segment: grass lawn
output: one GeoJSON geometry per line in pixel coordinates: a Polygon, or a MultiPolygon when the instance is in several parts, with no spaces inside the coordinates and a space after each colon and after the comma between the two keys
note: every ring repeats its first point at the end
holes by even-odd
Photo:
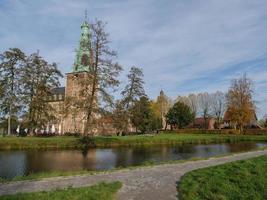
{"type": "Polygon", "coordinates": [[[115,199],[115,195],[117,191],[121,188],[122,184],[119,182],[114,182],[112,183],[102,183],[92,186],[88,187],[74,188],[70,188],[45,192],[26,193],[11,195],[2,196],[1,195],[0,200],[47,200],[61,200],[65,199],[82,200],[86,199],[87,200],[111,200],[115,199]]]}
{"type": "Polygon", "coordinates": [[[256,158],[240,161],[230,163],[218,166],[201,169],[190,172],[183,176],[179,185],[178,192],[179,190],[179,200],[214,200],[212,199],[220,200],[262,200],[267,199],[267,156],[262,156],[256,158]]]}
{"type": "Polygon", "coordinates": [[[162,133],[157,135],[145,135],[123,136],[108,136],[110,137],[99,136],[85,140],[80,137],[65,136],[45,137],[12,137],[0,137],[0,150],[19,149],[75,149],[73,148],[80,149],[85,146],[92,147],[103,147],[124,146],[147,145],[157,145],[187,143],[203,144],[214,143],[228,142],[247,141],[260,141],[267,142],[267,135],[233,135],[211,134],[184,134],[166,133],[162,133]]]}

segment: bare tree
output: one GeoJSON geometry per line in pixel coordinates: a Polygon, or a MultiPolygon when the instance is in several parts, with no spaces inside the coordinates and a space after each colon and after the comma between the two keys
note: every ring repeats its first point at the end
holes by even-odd
{"type": "Polygon", "coordinates": [[[194,117],[196,117],[198,110],[198,96],[195,94],[189,94],[188,96],[189,108],[190,106],[192,113],[193,111],[194,117]]]}
{"type": "Polygon", "coordinates": [[[212,113],[216,120],[217,127],[219,127],[220,123],[226,108],[226,98],[224,93],[220,91],[216,91],[218,92],[211,94],[211,104],[212,113]]]}
{"type": "Polygon", "coordinates": [[[205,129],[209,128],[207,126],[207,121],[208,119],[211,115],[211,106],[212,102],[211,100],[210,93],[209,95],[206,91],[205,93],[202,93],[198,94],[198,103],[200,115],[203,117],[205,124],[205,129]]]}
{"type": "Polygon", "coordinates": [[[198,95],[192,93],[187,96],[178,96],[176,100],[177,101],[181,102],[189,106],[191,110],[194,115],[194,117],[196,117],[198,110],[198,95]]]}
{"type": "Polygon", "coordinates": [[[189,100],[187,96],[180,96],[180,95],[176,98],[175,103],[178,102],[180,102],[185,104],[189,106],[189,100]]]}
{"type": "Polygon", "coordinates": [[[108,107],[113,106],[113,97],[112,95],[114,90],[119,84],[118,76],[122,68],[119,64],[112,61],[116,56],[116,52],[110,49],[109,45],[108,34],[105,30],[105,26],[106,24],[99,20],[95,20],[97,21],[91,25],[92,31],[92,43],[90,48],[92,48],[93,60],[93,65],[90,73],[83,83],[83,88],[81,91],[83,98],[83,107],[85,111],[85,122],[84,134],[88,134],[90,131],[90,127],[93,123],[93,113],[98,113],[104,111],[108,107]]]}

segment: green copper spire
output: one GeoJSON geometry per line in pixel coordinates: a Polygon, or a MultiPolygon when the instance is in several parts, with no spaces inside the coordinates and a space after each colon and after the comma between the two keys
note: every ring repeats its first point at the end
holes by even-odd
{"type": "Polygon", "coordinates": [[[76,56],[73,68],[73,72],[79,72],[88,71],[88,73],[91,69],[91,46],[90,40],[91,36],[90,31],[90,27],[87,21],[87,12],[86,10],[85,16],[85,20],[82,24],[81,27],[81,33],[79,45],[79,49],[77,50],[76,51],[76,56]]]}

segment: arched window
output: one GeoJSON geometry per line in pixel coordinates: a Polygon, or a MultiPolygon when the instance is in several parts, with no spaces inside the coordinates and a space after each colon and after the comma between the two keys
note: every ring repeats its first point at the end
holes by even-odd
{"type": "Polygon", "coordinates": [[[82,60],[82,65],[87,66],[89,65],[89,59],[87,55],[85,54],[82,55],[82,58],[81,62],[82,60]]]}

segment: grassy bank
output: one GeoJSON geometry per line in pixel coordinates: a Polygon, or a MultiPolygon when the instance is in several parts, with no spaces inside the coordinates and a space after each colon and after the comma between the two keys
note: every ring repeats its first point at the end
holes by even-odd
{"type": "Polygon", "coordinates": [[[7,137],[0,137],[0,150],[17,149],[65,149],[72,148],[70,149],[78,148],[82,148],[83,144],[80,142],[80,138],[78,137],[65,136],[45,137],[30,137],[32,136],[25,137],[21,137],[9,136],[11,137],[5,136],[7,137]]]}
{"type": "Polygon", "coordinates": [[[30,193],[11,195],[2,196],[1,195],[0,200],[36,200],[36,199],[41,200],[58,200],[67,199],[84,200],[84,199],[91,200],[111,200],[115,199],[115,195],[117,191],[121,188],[122,184],[119,182],[114,182],[112,183],[102,183],[92,186],[88,187],[74,188],[69,188],[60,190],[56,190],[47,192],[40,192],[30,193]]]}
{"type": "Polygon", "coordinates": [[[233,135],[211,134],[178,134],[162,133],[157,135],[145,135],[123,136],[101,136],[90,138],[86,138],[67,136],[60,136],[43,138],[41,137],[0,137],[0,150],[19,149],[80,149],[86,147],[108,147],[123,146],[148,145],[180,144],[186,143],[189,144],[201,144],[218,143],[227,142],[250,141],[258,141],[267,142],[267,135],[233,135]]]}
{"type": "Polygon", "coordinates": [[[231,200],[242,199],[246,200],[255,199],[267,199],[267,156],[262,156],[256,158],[250,159],[243,161],[239,161],[218,166],[202,169],[196,170],[188,173],[184,176],[182,178],[178,188],[180,200],[189,200],[212,199],[216,199],[220,200],[227,199],[231,200]]]}

